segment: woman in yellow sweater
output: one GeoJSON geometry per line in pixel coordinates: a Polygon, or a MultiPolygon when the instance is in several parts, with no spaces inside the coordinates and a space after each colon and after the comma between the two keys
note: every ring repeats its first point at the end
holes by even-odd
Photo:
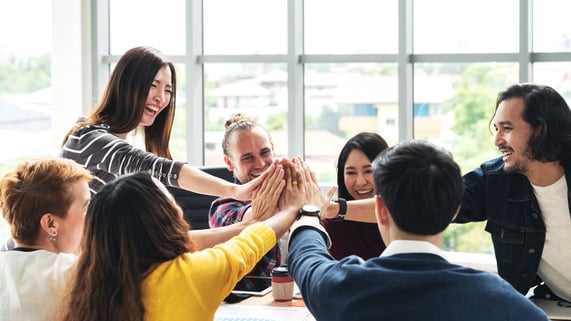
{"type": "Polygon", "coordinates": [[[83,238],[75,276],[67,302],[65,321],[134,320],[213,320],[216,309],[240,279],[253,268],[263,255],[275,245],[276,241],[294,222],[305,198],[304,181],[300,166],[283,160],[273,171],[254,194],[253,205],[263,209],[263,203],[278,198],[282,211],[267,219],[249,226],[237,236],[226,242],[202,251],[193,251],[194,244],[188,233],[189,226],[183,219],[181,210],[161,183],[145,172],[121,177],[107,184],[93,198],[87,211],[83,238]]]}

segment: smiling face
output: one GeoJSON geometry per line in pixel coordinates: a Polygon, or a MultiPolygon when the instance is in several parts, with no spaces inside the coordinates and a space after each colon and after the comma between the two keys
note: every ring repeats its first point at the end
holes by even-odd
{"type": "Polygon", "coordinates": [[[495,144],[503,155],[503,160],[505,164],[505,170],[526,174],[528,170],[529,165],[532,160],[530,157],[529,142],[533,132],[533,128],[522,117],[525,106],[523,98],[512,98],[503,101],[499,104],[492,122],[496,131],[495,140],[495,144]]]}
{"type": "Polygon", "coordinates": [[[272,163],[274,155],[273,150],[273,146],[268,135],[262,127],[254,127],[250,129],[238,130],[232,133],[228,138],[228,155],[223,156],[228,169],[233,172],[235,177],[242,183],[246,183],[262,174],[272,163]]]}
{"type": "Polygon", "coordinates": [[[172,90],[172,74],[169,66],[164,66],[157,72],[150,89],[144,108],[144,112],[139,125],[148,126],[152,125],[157,115],[167,107],[171,100],[172,90]]]}
{"type": "Polygon", "coordinates": [[[353,149],[348,156],[344,168],[344,182],[348,192],[356,200],[370,198],[374,196],[374,182],[372,165],[365,153],[357,149],[353,149]]]}

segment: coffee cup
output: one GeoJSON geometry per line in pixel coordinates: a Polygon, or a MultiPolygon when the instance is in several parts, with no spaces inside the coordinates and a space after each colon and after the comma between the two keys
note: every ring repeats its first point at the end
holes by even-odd
{"type": "Polygon", "coordinates": [[[287,266],[281,266],[275,267],[272,271],[272,294],[275,302],[285,302],[293,300],[294,286],[294,282],[289,273],[287,266]]]}

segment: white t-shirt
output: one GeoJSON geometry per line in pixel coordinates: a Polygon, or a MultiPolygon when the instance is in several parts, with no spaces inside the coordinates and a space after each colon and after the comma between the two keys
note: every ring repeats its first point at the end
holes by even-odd
{"type": "Polygon", "coordinates": [[[571,218],[568,201],[568,187],[564,176],[552,185],[543,187],[532,185],[536,197],[538,201],[546,228],[546,237],[542,256],[538,270],[538,274],[554,293],[563,298],[571,301],[571,218]]]}
{"type": "Polygon", "coordinates": [[[71,275],[70,271],[77,261],[77,256],[72,254],[58,253],[42,250],[27,252],[12,250],[10,251],[0,252],[0,320],[37,321],[51,321],[60,319],[62,303],[71,275]]]}

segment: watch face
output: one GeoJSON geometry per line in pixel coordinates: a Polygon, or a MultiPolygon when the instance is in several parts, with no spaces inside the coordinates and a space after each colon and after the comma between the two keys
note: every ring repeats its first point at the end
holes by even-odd
{"type": "Polygon", "coordinates": [[[319,216],[320,212],[320,209],[317,207],[313,205],[304,205],[301,210],[302,215],[315,216],[319,216]]]}

